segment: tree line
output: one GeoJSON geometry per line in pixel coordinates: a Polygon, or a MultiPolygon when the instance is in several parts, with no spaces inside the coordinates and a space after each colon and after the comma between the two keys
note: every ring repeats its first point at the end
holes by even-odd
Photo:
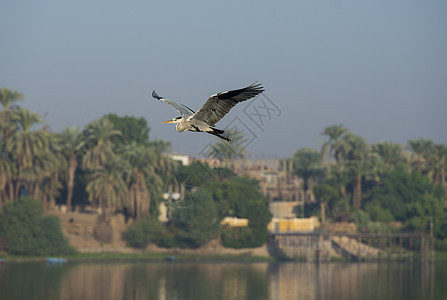
{"type": "MultiPolygon", "coordinates": [[[[246,178],[239,178],[228,170],[223,170],[221,175],[211,180],[204,170],[208,167],[197,162],[190,166],[183,166],[165,153],[171,148],[168,142],[148,139],[150,130],[145,119],[113,114],[108,114],[87,124],[84,129],[69,127],[59,132],[52,132],[38,114],[20,106],[25,96],[3,87],[0,91],[0,99],[3,109],[0,113],[0,207],[11,212],[17,211],[16,206],[36,205],[32,202],[20,200],[31,198],[38,200],[47,212],[54,209],[56,205],[65,204],[68,211],[87,205],[101,210],[104,222],[114,213],[122,213],[129,219],[135,220],[124,236],[129,244],[136,247],[143,247],[150,241],[164,247],[199,247],[211,239],[222,235],[224,245],[232,247],[250,247],[262,245],[267,238],[266,226],[271,218],[266,199],[259,191],[259,182],[246,178]],[[159,205],[170,180],[175,177],[180,183],[192,177],[189,183],[200,187],[200,197],[195,205],[185,208],[167,203],[170,211],[169,223],[163,225],[158,222],[159,205]],[[250,219],[249,228],[234,230],[220,227],[220,222],[226,215],[250,219]]],[[[20,236],[21,227],[6,227],[0,223],[0,236],[20,236]]]]}
{"type": "MultiPolygon", "coordinates": [[[[223,244],[234,247],[261,245],[267,236],[266,225],[270,219],[267,199],[260,194],[258,182],[237,177],[228,170],[220,170],[216,180],[210,182],[203,171],[206,167],[197,162],[191,166],[183,167],[165,154],[170,147],[168,142],[148,139],[150,130],[145,119],[108,114],[87,124],[84,128],[72,127],[53,133],[38,114],[20,106],[25,97],[18,92],[3,88],[0,92],[0,102],[3,108],[0,114],[0,206],[17,201],[20,197],[28,196],[40,201],[46,210],[53,210],[56,204],[66,204],[68,211],[81,204],[100,208],[103,214],[122,213],[128,218],[139,219],[126,235],[137,246],[145,245],[149,239],[163,246],[198,246],[220,234],[223,244]],[[173,206],[170,222],[164,227],[157,222],[158,206],[167,183],[175,175],[181,183],[186,177],[196,181],[195,186],[201,186],[200,204],[188,209],[177,209],[173,206]],[[236,229],[220,228],[220,221],[225,215],[249,219],[249,227],[236,229]]],[[[446,147],[425,139],[410,140],[405,147],[394,142],[383,142],[369,145],[364,138],[354,134],[340,124],[325,128],[322,134],[328,138],[319,151],[309,148],[299,149],[292,158],[295,172],[303,181],[304,192],[315,194],[316,202],[306,204],[306,215],[319,214],[323,223],[354,220],[362,230],[375,231],[406,230],[421,231],[432,230],[439,240],[447,240],[447,222],[444,210],[446,182],[446,147]]],[[[226,161],[246,155],[244,148],[237,148],[243,138],[239,133],[232,133],[232,148],[227,150],[229,144],[220,142],[212,145],[210,156],[226,161]]]]}
{"type": "Polygon", "coordinates": [[[376,143],[371,145],[363,138],[351,132],[342,125],[334,125],[325,128],[322,133],[327,139],[320,150],[308,148],[299,149],[293,156],[295,173],[302,178],[305,192],[313,191],[318,205],[308,204],[308,214],[319,214],[323,222],[348,221],[355,221],[361,230],[377,231],[403,230],[433,232],[438,239],[447,239],[447,220],[444,208],[446,202],[445,193],[447,187],[445,175],[446,173],[447,145],[437,144],[427,139],[417,139],[409,140],[406,146],[388,141],[376,143]]]}
{"type": "Polygon", "coordinates": [[[151,198],[160,197],[163,184],[163,177],[175,168],[175,163],[163,153],[169,148],[169,143],[162,141],[149,141],[149,130],[145,118],[121,117],[114,114],[109,114],[91,122],[82,130],[77,127],[69,127],[59,133],[50,131],[38,114],[20,106],[25,96],[15,91],[4,88],[0,90],[0,99],[3,109],[0,113],[0,206],[24,196],[30,196],[41,201],[46,210],[53,210],[56,203],[65,204],[70,211],[74,204],[90,204],[106,213],[121,211],[134,218],[151,215],[151,198]]]}

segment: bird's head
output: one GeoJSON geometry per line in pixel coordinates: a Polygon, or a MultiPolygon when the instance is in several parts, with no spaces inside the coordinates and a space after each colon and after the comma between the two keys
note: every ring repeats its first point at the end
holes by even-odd
{"type": "Polygon", "coordinates": [[[183,117],[175,117],[174,119],[162,122],[163,123],[176,123],[176,124],[180,123],[180,122],[183,117]]]}

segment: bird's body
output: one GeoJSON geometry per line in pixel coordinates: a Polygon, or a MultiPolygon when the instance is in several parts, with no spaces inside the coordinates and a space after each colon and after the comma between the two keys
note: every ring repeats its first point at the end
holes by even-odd
{"type": "Polygon", "coordinates": [[[176,130],[180,132],[186,131],[201,132],[212,134],[228,141],[231,139],[223,135],[224,131],[213,127],[216,123],[228,113],[230,109],[240,102],[248,100],[263,92],[263,87],[259,84],[255,83],[245,88],[220,93],[212,95],[202,107],[196,112],[184,105],[171,100],[165,99],[157,94],[154,90],[151,96],[172,106],[181,114],[181,116],[162,123],[176,123],[176,130]]]}

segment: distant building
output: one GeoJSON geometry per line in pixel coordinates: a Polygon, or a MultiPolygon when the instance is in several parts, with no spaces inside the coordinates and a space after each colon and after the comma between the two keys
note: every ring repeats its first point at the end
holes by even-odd
{"type": "Polygon", "coordinates": [[[176,153],[175,152],[168,155],[174,160],[179,161],[185,166],[188,166],[190,163],[190,159],[188,154],[176,153]]]}
{"type": "Polygon", "coordinates": [[[222,162],[218,159],[202,158],[198,158],[193,160],[198,161],[209,166],[211,168],[221,168],[222,166],[222,162]]]}

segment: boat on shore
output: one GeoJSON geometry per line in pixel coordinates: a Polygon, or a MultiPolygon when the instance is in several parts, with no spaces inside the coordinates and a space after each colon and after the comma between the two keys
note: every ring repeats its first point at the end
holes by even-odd
{"type": "Polygon", "coordinates": [[[47,261],[45,262],[50,263],[63,263],[67,262],[67,259],[63,258],[52,257],[48,257],[44,259],[47,261]]]}

